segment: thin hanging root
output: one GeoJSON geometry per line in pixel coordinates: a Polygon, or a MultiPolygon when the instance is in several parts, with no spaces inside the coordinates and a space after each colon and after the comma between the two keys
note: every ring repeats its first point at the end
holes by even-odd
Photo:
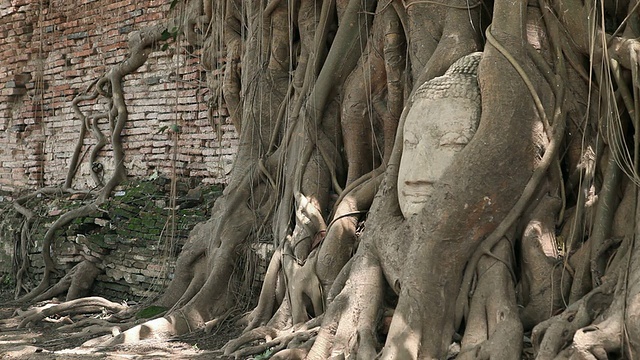
{"type": "Polygon", "coordinates": [[[66,302],[56,305],[33,309],[20,316],[24,317],[18,327],[23,328],[29,325],[29,324],[38,322],[49,316],[60,314],[67,314],[72,313],[76,314],[86,312],[94,312],[106,309],[112,311],[124,311],[128,306],[109,301],[101,297],[87,297],[66,302]]]}

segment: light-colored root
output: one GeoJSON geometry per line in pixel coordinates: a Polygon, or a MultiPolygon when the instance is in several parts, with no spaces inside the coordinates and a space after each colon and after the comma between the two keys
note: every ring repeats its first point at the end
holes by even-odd
{"type": "Polygon", "coordinates": [[[365,249],[365,247],[360,247],[353,263],[349,277],[343,289],[335,299],[334,304],[330,308],[331,312],[326,314],[319,334],[308,355],[307,359],[325,359],[331,356],[338,356],[351,357],[359,359],[374,359],[377,353],[377,344],[376,335],[378,319],[383,299],[384,279],[380,265],[376,257],[365,249]]]}
{"type": "Polygon", "coordinates": [[[280,330],[271,326],[264,326],[250,330],[244,333],[239,337],[228,342],[222,349],[225,355],[243,359],[251,355],[261,354],[269,349],[273,355],[287,348],[297,350],[290,353],[298,357],[304,350],[305,355],[311,345],[308,343],[314,339],[318,331],[322,316],[310,320],[306,323],[280,330]],[[256,342],[261,342],[258,344],[253,344],[256,342]],[[250,344],[254,345],[243,347],[250,344]]]}
{"type": "Polygon", "coordinates": [[[111,334],[112,336],[116,336],[126,329],[126,327],[119,324],[111,324],[107,325],[91,325],[84,327],[81,331],[67,335],[68,338],[84,338],[88,337],[92,338],[98,336],[106,334],[111,334]]]}
{"type": "Polygon", "coordinates": [[[127,308],[127,306],[122,304],[112,302],[101,297],[88,297],[65,302],[52,306],[43,307],[34,309],[22,315],[23,319],[19,325],[19,328],[23,328],[29,325],[29,324],[38,322],[49,316],[55,315],[76,314],[84,313],[99,312],[105,309],[111,311],[121,311],[127,308]]]}
{"type": "Polygon", "coordinates": [[[617,316],[608,318],[603,322],[596,325],[587,326],[578,330],[574,335],[572,349],[575,358],[582,359],[609,359],[608,354],[613,353],[617,353],[621,350],[622,329],[622,325],[619,314],[617,316]]]}
{"type": "MultiPolygon", "coordinates": [[[[270,358],[272,360],[301,360],[305,359],[308,353],[309,349],[313,343],[312,341],[308,341],[301,345],[296,347],[283,350],[277,353],[270,358]]],[[[291,341],[289,346],[293,347],[294,341],[291,341]]]]}
{"type": "MultiPolygon", "coordinates": [[[[282,350],[292,350],[290,351],[284,351],[284,354],[280,354],[280,359],[288,353],[292,355],[299,356],[305,349],[295,348],[299,345],[306,343],[317,335],[319,327],[315,327],[307,330],[296,330],[292,328],[288,331],[277,331],[278,335],[272,339],[267,338],[265,342],[260,344],[240,349],[228,354],[226,349],[224,354],[232,356],[236,359],[245,359],[249,356],[263,353],[270,349],[276,354],[282,350]],[[289,346],[296,349],[285,349],[289,346]]],[[[288,359],[288,357],[283,357],[288,359]]]]}
{"type": "Polygon", "coordinates": [[[135,325],[133,322],[119,323],[112,322],[105,319],[101,319],[91,317],[75,322],[72,321],[66,325],[60,326],[57,330],[61,332],[73,332],[79,329],[90,327],[98,328],[97,327],[109,328],[111,333],[113,333],[113,328],[118,328],[117,332],[121,332],[126,330],[130,328],[135,325]]]}
{"type": "Polygon", "coordinates": [[[322,287],[315,272],[316,257],[315,256],[308,259],[306,263],[293,272],[288,284],[291,304],[292,324],[298,324],[306,321],[311,317],[321,315],[324,311],[324,304],[322,287]],[[308,307],[313,311],[313,314],[309,314],[308,307]],[[310,304],[307,304],[307,299],[310,304]]]}
{"type": "Polygon", "coordinates": [[[246,332],[237,338],[230,341],[223,347],[224,354],[228,355],[233,353],[241,347],[246,344],[258,340],[265,339],[269,340],[278,337],[279,333],[277,329],[267,326],[261,326],[263,327],[256,328],[246,332]]]}
{"type": "Polygon", "coordinates": [[[151,320],[139,325],[137,325],[123,332],[115,332],[110,336],[95,338],[83,343],[81,347],[108,347],[123,344],[134,343],[142,340],[153,339],[165,339],[178,334],[185,333],[187,331],[177,331],[183,326],[187,326],[183,319],[182,322],[178,319],[179,324],[176,324],[176,318],[171,316],[151,320]]]}
{"type": "MultiPolygon", "coordinates": [[[[44,322],[58,324],[73,324],[73,321],[69,315],[66,315],[59,318],[46,318],[42,320],[44,322]]],[[[62,326],[66,326],[68,325],[64,325],[62,326]]]]}
{"type": "Polygon", "coordinates": [[[478,263],[479,280],[471,302],[469,315],[459,357],[460,360],[473,359],[514,359],[520,357],[522,349],[522,342],[523,328],[518,315],[512,273],[511,244],[504,238],[493,250],[495,257],[485,256],[478,263]]]}

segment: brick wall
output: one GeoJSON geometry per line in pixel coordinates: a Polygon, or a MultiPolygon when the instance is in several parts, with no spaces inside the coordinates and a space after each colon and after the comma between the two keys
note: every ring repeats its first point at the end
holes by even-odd
{"type": "MultiPolygon", "coordinates": [[[[101,206],[104,211],[76,219],[58,233],[53,242],[52,253],[57,273],[51,276],[55,282],[80,262],[87,260],[95,264],[100,271],[93,285],[92,294],[115,300],[138,300],[155,295],[164,288],[173,277],[176,258],[192,228],[209,217],[213,202],[221,194],[222,188],[218,186],[199,186],[200,199],[190,205],[177,209],[175,213],[175,230],[171,231],[170,213],[165,205],[169,202],[168,189],[170,185],[167,180],[161,178],[154,181],[133,181],[124,183],[121,192],[101,206]]],[[[41,215],[39,222],[44,225],[33,228],[33,242],[27,252],[30,266],[25,280],[32,289],[41,281],[44,270],[44,261],[41,254],[44,235],[49,227],[58,219],[59,213],[68,211],[83,205],[71,196],[45,200],[32,199],[27,205],[41,215]]],[[[3,219],[6,224],[0,224],[0,231],[13,219],[3,219]]],[[[5,270],[0,263],[0,274],[5,270]]],[[[261,269],[267,269],[265,264],[261,269]]]]}
{"type": "MultiPolygon", "coordinates": [[[[13,191],[20,188],[56,185],[64,181],[81,125],[71,106],[73,98],[112,66],[127,57],[127,34],[143,27],[156,24],[164,19],[169,9],[170,0],[76,0],[0,0],[0,191],[13,191]]],[[[177,151],[175,164],[178,173],[183,176],[202,178],[204,183],[224,183],[237,145],[237,137],[224,109],[211,109],[212,117],[207,117],[210,95],[206,86],[206,74],[199,64],[198,49],[171,44],[165,51],[154,52],[137,72],[126,77],[124,85],[130,119],[122,133],[125,150],[125,165],[130,176],[145,177],[157,172],[166,175],[171,173],[173,153],[177,151]],[[168,131],[160,131],[176,123],[181,131],[174,149],[174,140],[168,131]]],[[[84,157],[74,186],[80,188],[94,186],[89,174],[88,154],[96,142],[89,132],[82,153],[84,157]]],[[[104,111],[106,100],[83,102],[82,110],[86,113],[104,111]]],[[[108,144],[101,153],[100,162],[104,165],[106,177],[113,168],[110,149],[108,144]]],[[[108,130],[107,120],[101,120],[100,129],[108,130]]]]}

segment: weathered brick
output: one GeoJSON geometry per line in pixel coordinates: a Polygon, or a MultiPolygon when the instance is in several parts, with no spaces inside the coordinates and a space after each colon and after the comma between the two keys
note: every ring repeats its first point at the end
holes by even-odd
{"type": "MultiPolygon", "coordinates": [[[[68,163],[76,144],[81,123],[71,106],[71,101],[111,66],[125,59],[128,54],[126,34],[156,23],[167,15],[168,2],[121,0],[116,2],[105,0],[83,0],[80,4],[54,0],[44,10],[44,17],[39,16],[37,7],[29,0],[13,0],[9,8],[0,10],[0,56],[3,60],[0,76],[0,132],[0,186],[2,190],[12,191],[20,187],[58,184],[65,179],[68,163]],[[42,29],[41,36],[30,36],[34,29],[42,29]],[[3,149],[23,149],[19,152],[10,152],[3,149]]],[[[129,176],[149,176],[153,165],[162,173],[171,172],[172,137],[166,128],[177,121],[182,129],[178,151],[178,172],[204,178],[206,183],[225,182],[224,175],[214,166],[205,165],[220,162],[219,154],[232,155],[238,137],[232,130],[220,126],[225,141],[221,143],[207,120],[207,102],[196,96],[201,87],[196,81],[205,79],[203,69],[198,65],[200,50],[196,49],[191,57],[184,53],[154,52],[144,66],[126,78],[123,84],[129,113],[129,122],[123,134],[129,176]],[[179,82],[174,81],[176,63],[179,82]]],[[[80,101],[80,108],[85,116],[105,111],[106,99],[80,101]]],[[[76,177],[78,184],[91,184],[87,164],[82,163],[76,177]]],[[[113,168],[111,148],[108,144],[100,155],[107,172],[113,168]]],[[[226,124],[227,109],[213,110],[219,124],[226,124]]],[[[85,147],[95,146],[96,140],[89,133],[84,141],[85,147]]],[[[107,120],[99,120],[100,128],[108,135],[107,120]]]]}
{"type": "Polygon", "coordinates": [[[88,32],[84,31],[79,31],[81,32],[75,32],[71,34],[67,35],[67,39],[72,40],[83,39],[87,37],[88,37],[88,32]]]}

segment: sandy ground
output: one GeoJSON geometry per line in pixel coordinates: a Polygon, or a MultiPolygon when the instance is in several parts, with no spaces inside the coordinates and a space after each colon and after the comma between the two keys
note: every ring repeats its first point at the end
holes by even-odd
{"type": "Polygon", "coordinates": [[[239,334],[240,329],[229,324],[223,324],[216,332],[209,334],[199,331],[178,338],[165,341],[147,341],[132,345],[121,345],[107,349],[85,348],[80,348],[81,344],[90,338],[84,337],[74,337],[74,333],[64,333],[57,330],[55,324],[43,322],[29,328],[21,329],[17,328],[19,321],[12,316],[18,307],[10,304],[11,295],[7,292],[1,292],[0,297],[0,359],[23,359],[58,360],[69,359],[73,360],[98,359],[228,359],[217,350],[229,340],[235,337],[239,334]]]}

